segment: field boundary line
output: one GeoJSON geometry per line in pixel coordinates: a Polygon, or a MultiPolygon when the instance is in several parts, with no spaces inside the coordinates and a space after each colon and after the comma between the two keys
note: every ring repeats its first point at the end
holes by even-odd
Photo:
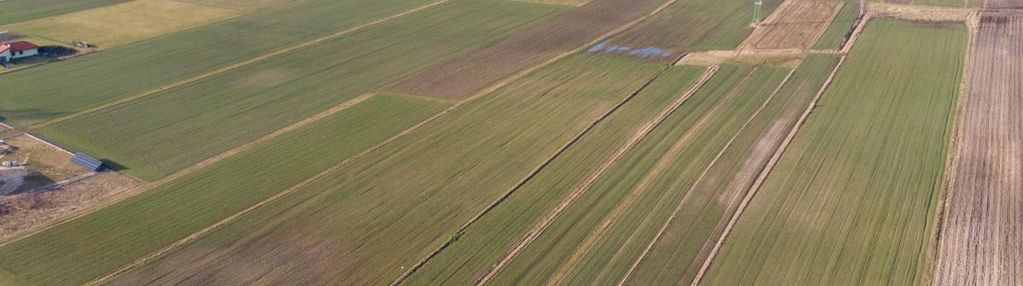
{"type": "Polygon", "coordinates": [[[150,90],[137,95],[119,99],[69,114],[61,117],[27,126],[25,130],[35,130],[57,124],[93,113],[151,96],[201,80],[256,63],[280,55],[297,50],[315,46],[327,41],[355,32],[412,14],[449,2],[451,0],[439,0],[434,2],[374,20],[324,36],[284,48],[275,49],[271,52],[267,53],[222,67],[150,90]]]}
{"type": "Polygon", "coordinates": [[[759,23],[753,25],[752,30],[747,34],[743,40],[735,49],[738,53],[744,50],[751,49],[751,42],[756,32],[756,30],[764,26],[773,22],[777,21],[777,18],[781,17],[779,10],[781,10],[782,6],[788,3],[793,3],[799,0],[784,0],[772,11],[770,15],[759,23]]]}
{"type": "MultiPolygon", "coordinates": [[[[337,105],[329,109],[282,128],[249,142],[233,147],[226,151],[168,175],[156,181],[145,183],[134,190],[91,207],[81,209],[66,217],[57,219],[54,223],[42,226],[38,229],[13,237],[6,241],[0,242],[0,248],[16,241],[74,220],[132,197],[163,185],[240,153],[250,150],[263,143],[324,118],[363,102],[376,95],[375,93],[368,93],[337,105]]],[[[57,146],[40,139],[28,133],[24,134],[52,146],[57,146]]],[[[61,148],[57,148],[70,154],[71,153],[61,148]]]]}
{"type": "MultiPolygon", "coordinates": [[[[672,211],[670,216],[663,222],[656,235],[649,241],[640,254],[632,263],[629,268],[619,281],[617,285],[622,286],[629,280],[634,272],[667,230],[670,225],[675,219],[685,204],[693,194],[696,189],[710,171],[717,163],[722,156],[727,152],[753,121],[773,100],[795,73],[796,68],[793,68],[757,109],[729,139],[727,142],[701,172],[699,176],[694,181],[672,211]]],[[[738,88],[746,88],[744,84],[738,88]]],[[[749,75],[752,76],[753,72],[749,75]]]]}
{"type": "Polygon", "coordinates": [[[922,281],[924,285],[938,285],[938,279],[942,274],[938,272],[944,256],[941,251],[942,240],[946,235],[944,227],[947,223],[947,216],[952,204],[951,196],[954,190],[954,184],[956,180],[959,153],[957,148],[964,134],[966,123],[962,118],[964,110],[969,98],[970,80],[972,76],[972,66],[974,46],[977,40],[981,15],[974,11],[966,24],[970,34],[963,66],[963,74],[960,83],[960,94],[956,103],[956,109],[954,113],[954,129],[949,139],[948,149],[946,153],[946,168],[939,195],[938,204],[935,215],[935,224],[931,239],[931,245],[926,263],[927,271],[922,281]]]}
{"type": "Polygon", "coordinates": [[[724,231],[720,236],[690,286],[698,286],[720,249],[749,203],[760,189],[791,143],[802,127],[806,122],[819,101],[830,86],[836,75],[845,62],[847,56],[843,55],[819,90],[817,94],[778,148],[747,193],[726,226],[724,231]]]}
{"type": "MultiPolygon", "coordinates": [[[[661,124],[665,118],[671,114],[686,101],[718,70],[717,66],[705,70],[701,77],[689,88],[681,94],[653,118],[634,130],[633,135],[621,146],[584,180],[577,185],[575,189],[564,196],[560,203],[547,212],[545,216],[541,217],[519,242],[519,243],[506,252],[502,260],[487,270],[484,276],[476,281],[476,285],[485,284],[503,269],[505,265],[516,257],[520,252],[549,228],[565,209],[572,205],[584,193],[589,190],[596,181],[608,170],[613,166],[629,151],[651,131],[661,124]]],[[[656,76],[650,83],[657,80],[656,76]]],[[[639,90],[636,94],[643,91],[639,90]]]]}

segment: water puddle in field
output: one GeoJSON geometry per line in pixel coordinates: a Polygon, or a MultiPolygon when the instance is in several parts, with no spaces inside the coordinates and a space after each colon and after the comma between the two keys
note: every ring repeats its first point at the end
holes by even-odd
{"type": "Polygon", "coordinates": [[[608,41],[604,41],[586,50],[589,53],[609,53],[623,55],[632,57],[649,58],[669,58],[673,55],[671,51],[654,47],[635,48],[627,46],[613,45],[608,41]]]}

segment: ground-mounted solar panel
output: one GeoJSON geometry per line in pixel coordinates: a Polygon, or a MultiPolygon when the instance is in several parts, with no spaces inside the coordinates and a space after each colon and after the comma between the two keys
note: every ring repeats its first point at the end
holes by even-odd
{"type": "Polygon", "coordinates": [[[103,162],[97,159],[82,153],[74,153],[71,159],[72,162],[88,170],[93,171],[98,171],[102,170],[103,166],[103,162]]]}

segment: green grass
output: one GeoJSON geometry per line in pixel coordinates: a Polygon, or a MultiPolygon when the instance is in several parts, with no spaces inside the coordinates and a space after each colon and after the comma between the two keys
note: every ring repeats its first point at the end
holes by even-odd
{"type": "Polygon", "coordinates": [[[353,98],[381,87],[421,68],[485,44],[517,28],[540,19],[554,11],[545,6],[510,2],[460,1],[335,39],[316,46],[296,51],[195,82],[182,87],[93,113],[40,130],[41,135],[72,149],[89,153],[127,167],[127,173],[145,180],[156,179],[298,121],[353,98]]]}
{"type": "MultiPolygon", "coordinates": [[[[743,0],[692,0],[676,2],[664,10],[611,40],[611,44],[635,47],[646,47],[651,46],[681,52],[735,49],[753,29],[751,28],[753,10],[749,1],[743,0]]],[[[764,0],[763,17],[770,15],[781,2],[780,0],[764,0]]]]}
{"type": "Polygon", "coordinates": [[[501,259],[506,250],[512,248],[536,222],[592,174],[644,125],[652,120],[673,101],[682,95],[701,75],[704,69],[694,67],[670,68],[622,107],[574,144],[537,175],[471,228],[456,242],[433,259],[407,281],[412,285],[471,285],[484,270],[501,259]]]}
{"type": "MultiPolygon", "coordinates": [[[[838,61],[836,57],[821,55],[809,55],[773,99],[756,115],[708,170],[703,180],[699,181],[689,192],[685,201],[662,235],[630,276],[627,285],[690,284],[715,243],[721,235],[741,201],[783,141],[810,105],[838,61]]],[[[643,246],[647,245],[648,241],[643,241],[643,246]]]]}
{"type": "Polygon", "coordinates": [[[330,281],[337,284],[376,285],[389,283],[407,269],[454,236],[457,229],[495,200],[614,106],[664,67],[656,64],[615,58],[578,55],[569,57],[533,73],[501,89],[462,106],[431,123],[276,202],[247,215],[192,244],[123,278],[124,285],[154,281],[165,283],[227,283],[226,277],[244,284],[261,279],[261,283],[277,284],[298,281],[330,281]],[[260,253],[259,260],[248,259],[245,253],[260,253]],[[212,257],[199,263],[193,262],[192,257],[212,257]],[[245,248],[244,252],[231,251],[238,247],[245,248]],[[273,271],[260,277],[262,271],[273,271]],[[233,265],[227,269],[218,265],[233,265]]]}
{"type": "Polygon", "coordinates": [[[430,0],[354,0],[350,1],[310,0],[261,13],[249,15],[124,46],[54,64],[45,65],[0,76],[0,86],[4,86],[4,96],[0,97],[0,120],[21,126],[57,118],[119,99],[138,95],[154,89],[256,56],[340,31],[354,26],[426,4],[430,0]]]}
{"type": "Polygon", "coordinates": [[[859,4],[854,1],[844,1],[846,2],[825,31],[814,45],[812,49],[837,49],[842,43],[846,35],[850,33],[854,27],[859,9],[859,4]]]}
{"type": "Polygon", "coordinates": [[[703,281],[703,285],[920,285],[924,277],[940,189],[966,50],[967,32],[962,24],[928,25],[874,19],[866,28],[820,103],[738,221],[703,281]]]}
{"type": "Polygon", "coordinates": [[[913,5],[936,6],[944,6],[951,7],[964,8],[964,0],[916,0],[913,5]]]}
{"type": "Polygon", "coordinates": [[[50,16],[57,15],[124,2],[128,0],[77,0],[73,1],[63,0],[6,0],[0,2],[0,25],[20,22],[50,16]]]}
{"type": "Polygon", "coordinates": [[[248,207],[322,171],[390,137],[437,112],[447,105],[431,100],[397,96],[377,96],[355,106],[269,141],[257,147],[114,205],[0,248],[0,267],[27,281],[42,285],[65,285],[80,284],[100,276],[248,207]]]}
{"type": "Polygon", "coordinates": [[[550,228],[528,246],[495,277],[493,282],[498,285],[521,283],[529,285],[541,285],[547,283],[612,285],[618,283],[618,277],[627,270],[634,256],[655,233],[672,209],[712,161],[717,154],[765,101],[790,70],[783,68],[761,67],[754,70],[748,66],[725,66],[696,94],[624,157],[554,222],[550,228]],[[624,243],[631,247],[620,248],[624,243]]]}

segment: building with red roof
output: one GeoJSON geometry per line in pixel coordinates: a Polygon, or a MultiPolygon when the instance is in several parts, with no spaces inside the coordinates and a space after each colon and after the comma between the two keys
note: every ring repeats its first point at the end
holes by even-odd
{"type": "Polygon", "coordinates": [[[12,59],[16,59],[34,56],[38,55],[38,46],[30,42],[24,41],[18,41],[9,44],[9,50],[12,59]]]}
{"type": "Polygon", "coordinates": [[[0,42],[0,64],[4,64],[10,61],[12,57],[10,50],[10,46],[6,43],[0,42]]]}

